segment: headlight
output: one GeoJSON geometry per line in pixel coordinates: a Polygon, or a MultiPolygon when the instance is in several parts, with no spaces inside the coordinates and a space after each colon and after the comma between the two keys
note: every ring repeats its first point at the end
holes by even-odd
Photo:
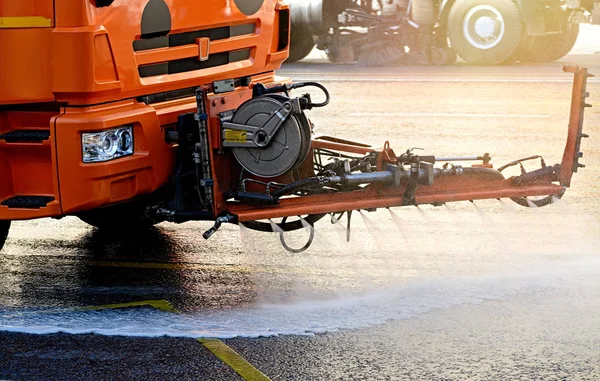
{"type": "Polygon", "coordinates": [[[96,133],[82,133],[82,139],[83,163],[103,162],[126,156],[133,154],[133,130],[132,126],[127,126],[96,133]]]}

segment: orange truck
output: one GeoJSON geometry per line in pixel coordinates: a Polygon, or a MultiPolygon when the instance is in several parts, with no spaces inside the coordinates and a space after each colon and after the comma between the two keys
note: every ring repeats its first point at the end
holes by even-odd
{"type": "MultiPolygon", "coordinates": [[[[284,0],[0,0],[0,248],[4,245],[12,221],[73,215],[100,229],[136,229],[167,221],[178,223],[195,220],[214,221],[214,226],[203,234],[208,239],[224,223],[243,224],[248,228],[281,234],[288,250],[304,250],[288,248],[282,235],[287,231],[309,227],[328,214],[336,217],[354,210],[508,197],[524,205],[544,205],[562,195],[579,163],[588,70],[578,67],[566,68],[575,75],[571,120],[563,162],[551,167],[542,162],[540,169],[507,178],[490,164],[490,156],[454,157],[419,156],[410,150],[397,155],[387,143],[381,148],[325,136],[314,136],[306,111],[329,104],[328,90],[318,82],[295,83],[274,74],[289,55],[290,7],[284,0]],[[314,102],[309,94],[293,96],[292,90],[314,86],[326,95],[326,102],[314,102]],[[468,167],[456,164],[463,161],[476,162],[468,167]]],[[[510,164],[518,166],[523,159],[510,164]]]]}

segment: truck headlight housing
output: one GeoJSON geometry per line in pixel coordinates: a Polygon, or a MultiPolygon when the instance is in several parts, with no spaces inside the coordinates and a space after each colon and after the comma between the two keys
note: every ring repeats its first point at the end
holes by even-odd
{"type": "Polygon", "coordinates": [[[134,151],[133,148],[133,126],[126,126],[100,132],[82,134],[82,141],[83,163],[103,162],[126,156],[132,155],[134,151]]]}

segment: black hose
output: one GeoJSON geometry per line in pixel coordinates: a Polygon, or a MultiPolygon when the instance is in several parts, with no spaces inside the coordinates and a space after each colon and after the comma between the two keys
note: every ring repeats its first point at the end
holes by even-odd
{"type": "Polygon", "coordinates": [[[470,175],[487,179],[488,180],[503,180],[506,178],[500,172],[494,169],[484,168],[475,168],[467,167],[463,169],[464,175],[470,175]]]}
{"type": "Polygon", "coordinates": [[[197,163],[196,164],[195,168],[196,180],[196,186],[200,204],[204,209],[208,211],[209,210],[204,200],[204,198],[202,192],[201,180],[203,177],[201,174],[201,164],[197,163]]]}
{"type": "MultiPolygon", "coordinates": [[[[287,232],[299,230],[304,228],[306,224],[312,226],[321,219],[327,215],[325,214],[312,214],[314,215],[309,215],[304,218],[304,224],[301,219],[290,222],[280,223],[275,223],[282,231],[287,232]]],[[[274,232],[271,223],[256,221],[247,221],[240,224],[249,229],[262,232],[274,232]]]]}
{"type": "Polygon", "coordinates": [[[319,103],[309,103],[308,106],[310,108],[318,108],[327,106],[330,102],[330,94],[328,90],[322,84],[315,82],[299,82],[301,83],[296,83],[291,85],[290,89],[296,89],[306,87],[316,87],[323,91],[326,97],[326,101],[319,103]]]}
{"type": "Polygon", "coordinates": [[[302,189],[311,188],[315,186],[323,185],[328,182],[325,177],[313,177],[306,179],[297,181],[293,183],[287,185],[275,191],[271,194],[274,198],[278,198],[287,195],[292,194],[302,189]]]}

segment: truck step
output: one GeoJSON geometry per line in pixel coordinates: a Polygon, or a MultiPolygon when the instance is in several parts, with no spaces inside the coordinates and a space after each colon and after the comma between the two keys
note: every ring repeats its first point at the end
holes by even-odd
{"type": "Polygon", "coordinates": [[[40,143],[46,140],[49,140],[50,134],[50,130],[14,130],[0,135],[0,140],[4,140],[8,143],[40,143]]]}
{"type": "Polygon", "coordinates": [[[55,200],[55,198],[51,196],[15,196],[3,201],[0,205],[7,206],[10,208],[31,209],[39,209],[46,206],[49,203],[55,200]]]}

